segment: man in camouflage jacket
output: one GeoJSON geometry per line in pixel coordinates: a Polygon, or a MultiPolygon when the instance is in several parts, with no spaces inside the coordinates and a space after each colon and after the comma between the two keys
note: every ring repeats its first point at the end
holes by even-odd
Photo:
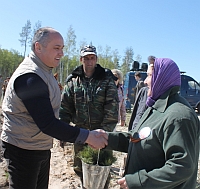
{"type": "MultiPolygon", "coordinates": [[[[77,67],[67,79],[62,96],[61,106],[60,111],[60,119],[68,123],[70,122],[74,123],[76,127],[79,127],[87,129],[92,130],[99,128],[103,129],[107,131],[113,131],[118,121],[118,102],[119,104],[117,88],[114,81],[116,79],[110,70],[102,67],[97,63],[97,57],[96,48],[93,46],[86,46],[81,49],[80,61],[82,64],[81,66],[77,67]]],[[[81,163],[80,159],[75,156],[83,147],[83,145],[74,145],[75,154],[74,163],[74,170],[77,172],[81,172],[81,163]]]]}

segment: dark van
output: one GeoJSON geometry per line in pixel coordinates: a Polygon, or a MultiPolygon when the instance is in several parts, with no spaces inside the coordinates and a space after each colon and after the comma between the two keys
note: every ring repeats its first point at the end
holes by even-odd
{"type": "Polygon", "coordinates": [[[195,81],[192,77],[185,75],[184,76],[184,72],[181,72],[181,87],[180,92],[181,96],[183,96],[195,110],[196,108],[199,114],[200,112],[200,87],[199,83],[195,81]]]}
{"type": "MultiPolygon", "coordinates": [[[[180,95],[184,97],[195,110],[197,109],[197,110],[200,115],[200,84],[191,77],[183,74],[186,72],[181,72],[181,82],[180,95]]],[[[127,111],[131,110],[131,105],[133,105],[135,100],[135,97],[134,90],[137,83],[137,82],[135,79],[134,75],[136,71],[131,71],[127,73],[126,72],[124,83],[124,95],[126,99],[126,109],[127,111]]],[[[142,71],[140,72],[143,80],[146,78],[147,74],[145,71],[142,71]]]]}

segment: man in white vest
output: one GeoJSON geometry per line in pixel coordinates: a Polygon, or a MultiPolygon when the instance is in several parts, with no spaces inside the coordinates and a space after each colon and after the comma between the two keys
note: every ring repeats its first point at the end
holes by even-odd
{"type": "Polygon", "coordinates": [[[13,74],[8,84],[2,106],[2,110],[4,118],[1,137],[4,156],[8,161],[9,185],[10,189],[48,189],[50,161],[51,154],[50,150],[52,147],[53,141],[53,137],[63,141],[82,144],[87,143],[96,149],[105,147],[107,143],[106,134],[101,130],[90,131],[72,126],[59,120],[59,111],[61,100],[60,90],[56,80],[52,73],[52,69],[58,66],[63,55],[63,51],[64,43],[63,38],[59,32],[52,28],[47,27],[38,29],[33,38],[31,51],[28,57],[26,57],[13,74]]]}

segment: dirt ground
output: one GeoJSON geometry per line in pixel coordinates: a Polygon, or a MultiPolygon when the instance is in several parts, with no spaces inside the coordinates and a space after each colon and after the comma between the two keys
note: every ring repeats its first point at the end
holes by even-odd
{"type": "MultiPolygon", "coordinates": [[[[64,149],[59,146],[59,144],[58,140],[54,140],[54,145],[52,149],[51,148],[52,153],[51,162],[50,176],[49,185],[49,189],[81,189],[82,187],[81,182],[79,178],[74,172],[72,167],[73,161],[73,155],[72,144],[68,143],[64,148],[64,149]]],[[[123,163],[124,156],[126,155],[125,153],[117,152],[114,151],[114,155],[117,157],[117,161],[112,165],[110,173],[111,173],[111,177],[110,182],[108,188],[111,189],[120,189],[119,185],[117,185],[117,180],[122,177],[120,177],[119,174],[119,170],[121,166],[123,163]]],[[[4,157],[3,159],[0,153],[0,189],[8,189],[8,175],[6,172],[6,163],[4,157]]],[[[197,182],[197,186],[196,188],[200,189],[200,165],[199,163],[199,168],[197,182]]],[[[127,127],[125,126],[126,127],[117,126],[115,131],[127,131],[127,127]]],[[[130,117],[130,113],[127,113],[127,124],[128,122],[130,117]]],[[[0,128],[0,133],[1,131],[1,126],[0,128]]],[[[2,119],[1,122],[2,124],[2,119]]]]}

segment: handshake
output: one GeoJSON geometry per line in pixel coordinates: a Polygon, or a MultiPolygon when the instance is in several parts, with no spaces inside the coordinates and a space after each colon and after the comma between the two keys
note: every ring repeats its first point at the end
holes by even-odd
{"type": "Polygon", "coordinates": [[[105,147],[108,143],[108,135],[104,130],[100,129],[98,129],[90,131],[88,137],[85,142],[86,143],[91,147],[95,149],[100,149],[105,147]]]}

